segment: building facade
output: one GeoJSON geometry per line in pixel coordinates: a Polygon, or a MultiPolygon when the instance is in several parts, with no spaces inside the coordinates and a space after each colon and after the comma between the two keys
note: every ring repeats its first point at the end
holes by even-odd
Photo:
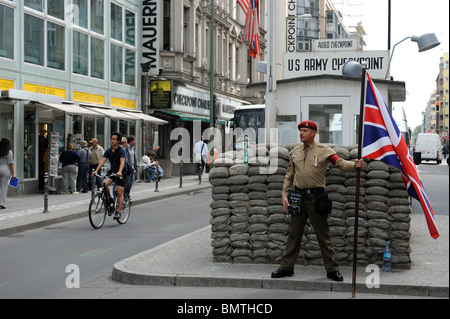
{"type": "Polygon", "coordinates": [[[21,180],[17,193],[28,193],[43,189],[45,171],[50,174],[50,188],[61,189],[61,166],[58,162],[59,154],[71,143],[78,145],[83,141],[98,138],[102,147],[109,148],[111,131],[120,131],[124,136],[135,135],[142,144],[142,129],[146,123],[159,124],[165,123],[141,113],[141,82],[139,62],[140,44],[138,29],[140,15],[140,1],[64,0],[0,0],[0,86],[1,90],[0,109],[0,136],[9,136],[13,140],[16,174],[21,180]]]}

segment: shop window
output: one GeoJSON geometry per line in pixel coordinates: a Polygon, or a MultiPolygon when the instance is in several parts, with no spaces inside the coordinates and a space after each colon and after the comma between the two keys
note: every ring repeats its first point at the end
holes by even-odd
{"type": "Polygon", "coordinates": [[[123,137],[127,137],[128,135],[128,121],[123,120],[119,120],[119,131],[122,135],[123,137]]]}
{"type": "Polygon", "coordinates": [[[91,138],[96,138],[95,129],[95,119],[91,118],[85,118],[84,121],[84,141],[85,139],[88,143],[93,139],[91,138]]]}
{"type": "MultiPolygon", "coordinates": [[[[24,111],[24,178],[27,179],[32,178],[36,178],[36,122],[36,108],[31,106],[25,106],[24,111]]],[[[3,113],[2,116],[3,119],[3,113]]]]}
{"type": "Polygon", "coordinates": [[[14,9],[1,5],[0,6],[0,57],[2,57],[10,59],[14,59],[14,46],[15,42],[14,33],[15,35],[14,28],[14,9]]]}

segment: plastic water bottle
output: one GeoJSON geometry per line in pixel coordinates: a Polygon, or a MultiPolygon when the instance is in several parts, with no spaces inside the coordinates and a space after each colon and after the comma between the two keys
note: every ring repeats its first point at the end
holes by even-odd
{"type": "Polygon", "coordinates": [[[248,138],[246,135],[244,138],[244,164],[247,165],[248,165],[249,161],[249,153],[248,146],[249,148],[248,138]]]}
{"type": "Polygon", "coordinates": [[[389,246],[390,242],[388,241],[384,249],[383,256],[383,270],[388,272],[391,271],[391,260],[392,256],[390,247],[389,246]]]}

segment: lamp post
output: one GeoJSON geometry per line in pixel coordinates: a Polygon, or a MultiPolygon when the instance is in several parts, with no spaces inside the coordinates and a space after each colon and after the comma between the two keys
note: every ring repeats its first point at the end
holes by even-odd
{"type": "Polygon", "coordinates": [[[418,44],[419,52],[424,52],[433,48],[440,45],[440,43],[434,33],[428,33],[422,35],[418,37],[417,36],[407,37],[402,40],[394,45],[391,56],[389,62],[388,68],[386,74],[385,79],[388,79],[392,60],[395,50],[396,46],[402,43],[408,39],[411,39],[412,42],[416,42],[418,44]]]}

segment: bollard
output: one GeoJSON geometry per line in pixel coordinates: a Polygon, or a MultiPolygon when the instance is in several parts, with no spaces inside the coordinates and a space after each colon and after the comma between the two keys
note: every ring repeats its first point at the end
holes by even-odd
{"type": "Polygon", "coordinates": [[[183,168],[183,161],[181,161],[180,164],[180,183],[179,188],[183,188],[182,184],[183,168]]]}
{"type": "Polygon", "coordinates": [[[48,173],[47,171],[44,175],[44,209],[43,213],[49,213],[48,208],[48,177],[48,173]]]}
{"type": "Polygon", "coordinates": [[[159,192],[158,186],[159,174],[159,173],[158,168],[155,176],[155,192],[159,192]]]}
{"type": "Polygon", "coordinates": [[[95,169],[92,169],[90,177],[91,183],[91,197],[92,199],[95,195],[95,189],[97,185],[97,176],[92,176],[93,172],[94,174],[95,169]]]}

